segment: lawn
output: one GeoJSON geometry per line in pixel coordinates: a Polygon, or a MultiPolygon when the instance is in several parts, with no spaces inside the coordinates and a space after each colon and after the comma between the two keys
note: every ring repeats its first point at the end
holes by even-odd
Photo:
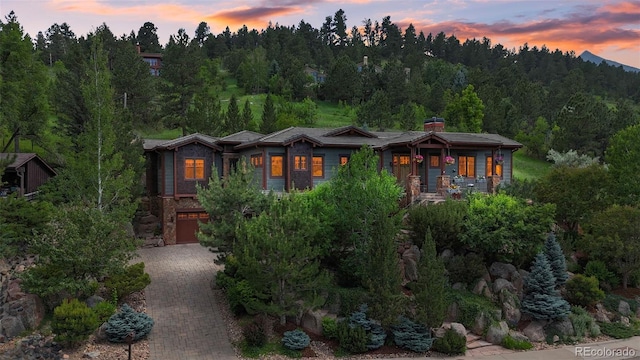
{"type": "Polygon", "coordinates": [[[514,153],[513,166],[513,177],[520,180],[535,180],[543,176],[548,173],[552,165],[548,162],[532,158],[526,155],[522,149],[514,153]]]}

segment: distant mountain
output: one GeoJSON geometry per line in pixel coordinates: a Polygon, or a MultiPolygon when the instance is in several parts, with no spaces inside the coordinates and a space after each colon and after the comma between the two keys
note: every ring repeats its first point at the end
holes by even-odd
{"type": "Polygon", "coordinates": [[[592,53],[588,51],[584,51],[579,57],[584,61],[588,61],[597,64],[604,62],[609,65],[617,67],[622,66],[624,71],[631,72],[640,72],[640,69],[630,66],[619,63],[611,60],[605,59],[592,53]]]}

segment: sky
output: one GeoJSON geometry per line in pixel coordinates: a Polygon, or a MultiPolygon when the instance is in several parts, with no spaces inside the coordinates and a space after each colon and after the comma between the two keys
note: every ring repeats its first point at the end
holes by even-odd
{"type": "Polygon", "coordinates": [[[587,50],[601,57],[640,68],[640,0],[544,0],[522,1],[488,0],[183,0],[0,0],[0,13],[3,19],[13,9],[25,31],[34,39],[39,31],[45,32],[53,24],[66,22],[77,36],[85,35],[104,23],[118,36],[135,32],[148,20],[155,24],[161,44],[166,44],[170,36],[182,28],[192,37],[199,22],[206,21],[214,34],[219,34],[228,26],[233,33],[243,25],[260,30],[266,28],[269,23],[291,26],[304,21],[319,29],[327,16],[333,16],[337,10],[344,9],[348,28],[355,26],[362,27],[364,19],[381,22],[387,16],[404,31],[410,23],[425,34],[444,32],[447,36],[454,35],[462,42],[469,38],[489,38],[493,46],[499,44],[516,51],[526,43],[530,48],[546,46],[551,51],[558,49],[563,52],[574,51],[576,56],[587,50]]]}

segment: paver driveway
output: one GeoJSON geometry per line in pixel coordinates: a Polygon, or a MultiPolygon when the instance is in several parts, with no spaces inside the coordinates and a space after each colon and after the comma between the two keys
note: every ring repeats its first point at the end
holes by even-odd
{"type": "Polygon", "coordinates": [[[162,247],[140,249],[141,260],[145,262],[145,271],[149,273],[152,281],[146,289],[147,312],[156,322],[149,337],[151,360],[219,360],[236,359],[234,350],[228,339],[225,325],[220,315],[220,304],[216,303],[211,285],[214,273],[219,267],[213,263],[215,255],[198,244],[187,244],[162,247]]]}

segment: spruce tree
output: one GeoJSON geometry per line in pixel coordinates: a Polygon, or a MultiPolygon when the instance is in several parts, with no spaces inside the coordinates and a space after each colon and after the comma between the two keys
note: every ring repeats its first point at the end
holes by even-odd
{"type": "Polygon", "coordinates": [[[550,265],[553,275],[556,280],[556,287],[560,287],[564,285],[568,279],[566,261],[562,250],[553,233],[550,233],[547,238],[545,245],[544,252],[550,265]]]}
{"type": "Polygon", "coordinates": [[[276,125],[277,117],[275,107],[271,95],[268,93],[263,107],[262,123],[260,127],[260,131],[265,134],[268,134],[276,131],[277,129],[276,125]]]}
{"type": "Polygon", "coordinates": [[[229,103],[226,114],[225,125],[226,129],[228,133],[233,133],[243,130],[239,127],[241,127],[241,117],[240,112],[238,106],[237,98],[235,94],[232,94],[229,103]]]}
{"type": "Polygon", "coordinates": [[[253,116],[252,111],[250,107],[250,104],[249,99],[246,99],[244,105],[243,110],[241,116],[241,129],[239,130],[245,130],[249,129],[253,122],[253,116]]]}
{"type": "Polygon", "coordinates": [[[427,230],[422,249],[422,254],[418,266],[418,279],[415,284],[414,291],[417,312],[416,317],[419,322],[431,328],[436,328],[440,326],[445,318],[448,305],[446,297],[446,291],[447,281],[445,275],[445,267],[441,259],[437,256],[435,243],[430,228],[427,230]]]}
{"type": "Polygon", "coordinates": [[[539,320],[550,320],[564,318],[570,313],[570,306],[566,300],[562,299],[555,287],[556,281],[546,256],[543,252],[539,252],[534,261],[529,276],[525,279],[524,294],[521,309],[524,314],[528,314],[533,318],[539,320]]]}

